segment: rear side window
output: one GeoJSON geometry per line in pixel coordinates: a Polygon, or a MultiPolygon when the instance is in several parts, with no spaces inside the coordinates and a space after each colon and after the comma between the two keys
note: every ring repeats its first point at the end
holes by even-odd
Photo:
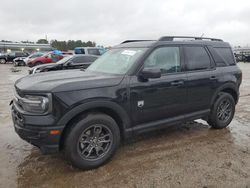
{"type": "Polygon", "coordinates": [[[88,56],[82,56],[80,57],[75,57],[73,60],[74,63],[86,63],[95,61],[97,58],[98,57],[88,56]]]}
{"type": "Polygon", "coordinates": [[[204,47],[198,46],[192,46],[188,47],[184,47],[185,51],[186,62],[187,68],[188,71],[201,70],[210,69],[211,65],[210,62],[210,58],[207,52],[204,47]]]}
{"type": "Polygon", "coordinates": [[[85,58],[83,57],[75,57],[72,61],[77,64],[80,63],[84,63],[85,62],[85,58]]]}
{"type": "Polygon", "coordinates": [[[220,56],[226,64],[231,65],[235,65],[234,56],[232,52],[231,48],[214,48],[216,51],[220,56]]]}

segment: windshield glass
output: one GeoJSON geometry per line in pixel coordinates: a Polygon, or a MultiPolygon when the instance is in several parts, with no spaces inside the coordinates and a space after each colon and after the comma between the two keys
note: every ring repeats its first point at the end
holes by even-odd
{"type": "Polygon", "coordinates": [[[44,53],[34,53],[30,55],[29,58],[33,58],[42,56],[44,53]]]}
{"type": "Polygon", "coordinates": [[[147,48],[122,48],[118,49],[112,49],[108,51],[100,57],[87,68],[86,71],[93,71],[106,73],[115,74],[125,74],[130,68],[137,59],[145,52],[147,48]]]}
{"type": "Polygon", "coordinates": [[[55,63],[60,64],[64,64],[65,63],[73,57],[74,56],[65,56],[65,57],[57,62],[55,63]]]}

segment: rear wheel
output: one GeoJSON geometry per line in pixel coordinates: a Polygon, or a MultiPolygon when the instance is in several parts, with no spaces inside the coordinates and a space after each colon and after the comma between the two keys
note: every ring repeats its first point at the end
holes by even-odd
{"type": "Polygon", "coordinates": [[[73,166],[83,169],[89,169],[96,168],[105,163],[112,157],[116,150],[120,142],[120,133],[119,128],[114,119],[107,115],[103,114],[89,114],[81,120],[79,120],[69,132],[66,138],[65,144],[65,148],[64,148],[66,156],[69,160],[73,166]]]}
{"type": "Polygon", "coordinates": [[[0,59],[0,63],[3,64],[7,63],[6,62],[6,60],[4,59],[0,59]]]}
{"type": "Polygon", "coordinates": [[[234,116],[235,110],[235,102],[234,98],[230,94],[222,92],[219,95],[219,96],[215,102],[211,110],[211,112],[208,119],[208,122],[213,128],[220,129],[227,127],[231,122],[234,116]]]}

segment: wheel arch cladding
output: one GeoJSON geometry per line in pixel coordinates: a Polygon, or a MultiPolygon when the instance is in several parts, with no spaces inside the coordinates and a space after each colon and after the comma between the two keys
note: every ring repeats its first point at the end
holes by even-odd
{"type": "Polygon", "coordinates": [[[235,103],[236,104],[237,104],[239,96],[238,90],[237,86],[233,83],[227,83],[223,85],[217,89],[213,97],[212,96],[211,105],[212,106],[219,95],[220,92],[224,92],[229,94],[232,95],[233,99],[234,97],[235,103]]]}
{"type": "Polygon", "coordinates": [[[93,101],[95,102],[91,102],[84,104],[82,104],[77,106],[71,110],[60,120],[58,124],[60,124],[64,125],[64,128],[61,135],[60,142],[60,149],[62,149],[64,144],[64,141],[67,136],[67,135],[74,126],[74,124],[85,117],[89,113],[102,113],[108,115],[113,118],[116,122],[119,128],[121,135],[122,138],[126,137],[125,136],[126,130],[130,125],[130,120],[127,113],[117,104],[113,102],[107,101],[101,101],[103,102],[97,101],[93,101]]]}

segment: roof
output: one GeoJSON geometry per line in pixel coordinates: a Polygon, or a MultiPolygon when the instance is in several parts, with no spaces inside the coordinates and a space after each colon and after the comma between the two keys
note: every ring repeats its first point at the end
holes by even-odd
{"type": "Polygon", "coordinates": [[[158,40],[127,40],[116,46],[113,48],[134,48],[132,47],[139,48],[143,48],[143,47],[147,48],[160,45],[173,44],[178,44],[176,45],[182,44],[208,45],[215,47],[231,47],[229,43],[225,42],[224,41],[220,39],[210,38],[195,37],[177,36],[165,36],[163,37],[162,37],[158,40]],[[175,39],[183,39],[181,40],[173,40],[175,39]]]}

